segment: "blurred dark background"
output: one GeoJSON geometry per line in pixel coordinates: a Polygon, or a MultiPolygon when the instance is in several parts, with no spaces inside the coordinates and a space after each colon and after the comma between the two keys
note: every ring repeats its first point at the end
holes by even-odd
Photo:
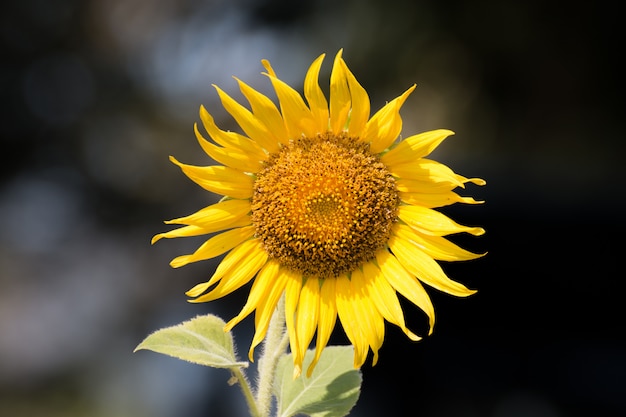
{"type": "MultiPolygon", "coordinates": [[[[403,108],[404,136],[441,127],[456,131],[433,155],[463,175],[486,178],[487,187],[468,186],[464,194],[487,200],[483,206],[453,206],[444,210],[461,223],[485,226],[488,234],[479,238],[460,236],[454,239],[473,251],[490,251],[481,261],[443,265],[451,277],[480,292],[462,300],[431,292],[438,316],[435,334],[415,344],[390,327],[378,366],[365,365],[362,395],[351,416],[414,415],[425,417],[565,417],[626,415],[626,338],[622,303],[624,214],[623,132],[622,20],[614,2],[511,1],[443,2],[428,1],[132,0],[5,0],[0,7],[0,130],[3,162],[0,166],[0,416],[186,417],[246,415],[239,390],[226,384],[228,372],[196,366],[150,352],[131,353],[149,332],[209,312],[232,318],[245,300],[245,290],[211,304],[189,305],[183,292],[209,276],[215,264],[209,261],[174,271],[168,265],[170,258],[192,251],[201,240],[189,239],[149,244],[151,236],[167,229],[162,220],[190,213],[216,200],[186,179],[167,159],[171,153],[184,162],[207,164],[191,130],[203,103],[223,128],[236,128],[219,104],[212,82],[240,99],[233,74],[274,98],[259,61],[268,58],[281,78],[300,90],[307,67],[322,52],[328,53],[320,83],[326,88],[332,59],[339,48],[377,109],[416,82],[418,87],[403,108]]],[[[254,325],[251,317],[235,329],[240,352],[246,353],[254,325]]],[[[408,324],[423,333],[427,321],[417,309],[406,306],[408,324]]]]}

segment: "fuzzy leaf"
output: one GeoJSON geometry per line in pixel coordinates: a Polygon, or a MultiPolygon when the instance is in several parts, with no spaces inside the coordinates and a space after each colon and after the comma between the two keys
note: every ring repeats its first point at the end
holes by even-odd
{"type": "Polygon", "coordinates": [[[218,316],[210,315],[200,316],[171,327],[160,329],[151,334],[135,348],[135,352],[142,349],[150,350],[194,363],[219,368],[227,368],[246,367],[248,362],[237,362],[234,351],[232,334],[223,330],[225,323],[218,316]]]}
{"type": "Polygon", "coordinates": [[[302,414],[314,417],[342,417],[348,414],[358,400],[362,378],[359,370],[353,368],[353,346],[330,346],[325,348],[310,378],[305,377],[306,370],[314,355],[314,350],[307,351],[303,365],[303,374],[294,381],[293,376],[293,360],[291,354],[285,355],[280,359],[277,368],[273,388],[277,401],[278,417],[287,417],[302,414]]]}

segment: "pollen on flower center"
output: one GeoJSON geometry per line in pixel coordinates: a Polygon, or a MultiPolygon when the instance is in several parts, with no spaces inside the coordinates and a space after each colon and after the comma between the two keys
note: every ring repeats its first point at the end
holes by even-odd
{"type": "Polygon", "coordinates": [[[396,221],[399,198],[394,179],[379,158],[368,151],[368,145],[348,136],[328,133],[311,138],[304,138],[293,141],[271,156],[263,170],[257,174],[252,201],[252,221],[256,228],[256,235],[263,241],[266,251],[283,265],[309,276],[327,277],[336,276],[354,269],[374,258],[375,252],[389,240],[392,225],[396,221]]]}

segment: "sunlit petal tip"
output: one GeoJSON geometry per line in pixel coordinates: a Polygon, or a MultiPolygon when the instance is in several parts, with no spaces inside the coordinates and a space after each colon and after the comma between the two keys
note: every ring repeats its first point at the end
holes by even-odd
{"type": "Polygon", "coordinates": [[[467,180],[470,182],[474,184],[479,186],[483,186],[486,185],[486,181],[484,179],[478,178],[471,178],[467,180]]]}
{"type": "Polygon", "coordinates": [[[469,229],[466,231],[474,236],[481,236],[485,234],[486,232],[484,228],[480,227],[476,227],[469,229]]]}
{"type": "Polygon", "coordinates": [[[377,364],[379,357],[378,350],[374,350],[373,353],[372,366],[375,366],[377,364]]]}
{"type": "Polygon", "coordinates": [[[264,75],[268,75],[272,77],[276,77],[276,73],[275,72],[271,66],[270,61],[266,59],[262,59],[261,62],[263,66],[267,72],[268,73],[264,75]]]}
{"type": "Polygon", "coordinates": [[[151,242],[152,246],[154,244],[161,239],[164,238],[164,233],[160,233],[152,237],[151,242]]]}
{"type": "MultiPolygon", "coordinates": [[[[191,289],[184,293],[188,296],[191,297],[196,297],[205,292],[209,287],[208,282],[206,282],[198,284],[191,289]]],[[[196,300],[190,300],[190,302],[194,302],[196,300]]]]}
{"type": "Polygon", "coordinates": [[[177,160],[174,156],[169,156],[169,161],[180,167],[180,166],[184,165],[182,163],[177,160]]]}
{"type": "Polygon", "coordinates": [[[171,261],[169,265],[173,268],[178,268],[186,265],[189,263],[190,255],[183,255],[175,258],[171,261]]]}
{"type": "MultiPolygon", "coordinates": [[[[421,340],[423,339],[419,336],[410,331],[407,330],[405,333],[409,339],[416,342],[421,340]]],[[[432,330],[432,328],[429,332],[429,336],[431,334],[432,330]]]]}

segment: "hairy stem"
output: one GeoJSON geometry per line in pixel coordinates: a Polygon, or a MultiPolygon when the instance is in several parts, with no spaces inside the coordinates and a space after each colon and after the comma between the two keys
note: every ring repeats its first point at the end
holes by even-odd
{"type": "Polygon", "coordinates": [[[288,335],[285,328],[285,303],[283,294],[279,301],[270,321],[266,337],[263,343],[263,352],[259,360],[258,370],[259,374],[258,384],[256,396],[256,403],[261,417],[269,417],[272,397],[271,389],[278,360],[286,351],[288,340],[288,335]]]}

